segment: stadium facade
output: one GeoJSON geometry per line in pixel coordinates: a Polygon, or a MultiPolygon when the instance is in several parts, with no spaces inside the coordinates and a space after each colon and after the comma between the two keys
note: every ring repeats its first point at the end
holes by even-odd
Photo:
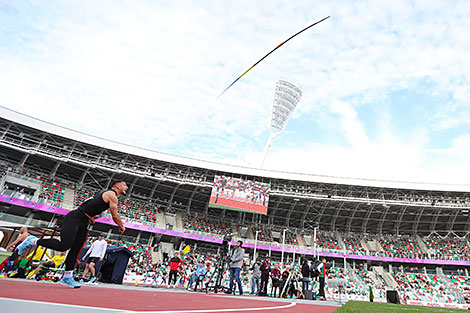
{"type": "Polygon", "coordinates": [[[194,213],[225,220],[242,225],[258,224],[272,227],[295,229],[302,233],[311,234],[316,226],[321,230],[363,234],[385,234],[457,236],[464,237],[469,232],[470,185],[432,184],[309,175],[302,173],[291,173],[235,166],[181,157],[135,147],[74,131],[0,107],[0,160],[20,168],[30,169],[47,174],[49,178],[70,181],[81,187],[100,189],[107,188],[112,180],[120,178],[127,181],[130,187],[127,196],[183,212],[194,213]],[[263,215],[210,208],[208,204],[214,175],[224,175],[267,183],[271,185],[268,215],[263,215]]]}

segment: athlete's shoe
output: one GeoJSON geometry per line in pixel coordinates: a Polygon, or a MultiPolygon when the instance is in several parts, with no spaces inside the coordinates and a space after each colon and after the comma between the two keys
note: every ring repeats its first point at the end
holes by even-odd
{"type": "Polygon", "coordinates": [[[78,282],[83,284],[84,282],[83,278],[79,280],[80,281],[78,282]]]}
{"type": "Polygon", "coordinates": [[[58,282],[61,284],[67,286],[71,288],[80,288],[81,286],[80,284],[76,283],[73,277],[64,277],[58,282]]]}
{"type": "Polygon", "coordinates": [[[17,247],[17,253],[18,255],[22,255],[25,251],[34,246],[37,240],[37,237],[30,235],[17,247]],[[34,240],[34,244],[33,242],[34,240]]]}
{"type": "Polygon", "coordinates": [[[89,283],[94,283],[96,281],[96,277],[92,277],[89,281],[89,283]]]}

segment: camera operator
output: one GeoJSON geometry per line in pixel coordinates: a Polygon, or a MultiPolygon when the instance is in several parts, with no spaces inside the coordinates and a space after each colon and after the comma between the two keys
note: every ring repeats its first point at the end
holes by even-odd
{"type": "Polygon", "coordinates": [[[309,289],[310,277],[311,276],[310,274],[311,270],[310,269],[309,261],[306,257],[305,259],[304,257],[301,270],[302,278],[302,292],[305,296],[307,290],[309,289]]]}
{"type": "Polygon", "coordinates": [[[243,291],[242,284],[240,278],[240,273],[243,262],[245,251],[242,247],[243,242],[239,240],[238,242],[237,240],[237,248],[234,250],[230,260],[229,266],[230,270],[230,281],[229,290],[225,293],[232,294],[233,292],[233,282],[235,278],[239,288],[240,295],[243,295],[243,291]]]}

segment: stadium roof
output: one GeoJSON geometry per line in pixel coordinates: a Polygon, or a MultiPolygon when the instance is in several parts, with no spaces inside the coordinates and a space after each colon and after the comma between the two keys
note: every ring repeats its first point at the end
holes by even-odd
{"type": "Polygon", "coordinates": [[[470,232],[470,186],[400,182],[322,176],[255,169],[186,158],[135,147],[85,134],[45,122],[0,106],[0,160],[4,160],[15,166],[46,173],[48,177],[66,180],[80,186],[98,189],[108,187],[113,178],[125,179],[130,185],[128,196],[194,214],[228,220],[237,225],[269,225],[275,229],[296,228],[307,231],[317,226],[324,230],[363,233],[444,234],[453,233],[463,237],[470,232]],[[267,216],[213,208],[208,207],[213,179],[218,174],[246,178],[271,183],[271,190],[267,216]]]}
{"type": "Polygon", "coordinates": [[[45,132],[97,146],[143,157],[153,159],[194,167],[205,168],[217,171],[253,176],[282,179],[300,181],[306,181],[333,184],[351,185],[371,187],[392,188],[417,190],[440,191],[470,192],[470,185],[452,184],[440,184],[420,182],[391,181],[361,178],[340,177],[302,173],[285,172],[238,166],[179,156],[138,147],[109,140],[43,121],[39,119],[0,106],[0,116],[8,120],[34,128],[45,132]]]}

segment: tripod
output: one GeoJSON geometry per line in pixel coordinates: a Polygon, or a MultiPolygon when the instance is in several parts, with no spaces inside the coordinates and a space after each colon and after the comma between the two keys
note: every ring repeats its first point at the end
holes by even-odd
{"type": "Polygon", "coordinates": [[[284,294],[289,290],[290,285],[292,282],[293,277],[294,273],[294,269],[292,268],[289,272],[288,278],[287,278],[285,283],[280,293],[280,298],[283,298],[284,294]]]}
{"type": "Polygon", "coordinates": [[[214,293],[218,293],[219,288],[223,291],[224,288],[222,282],[225,269],[227,262],[227,257],[226,255],[222,255],[217,261],[215,266],[215,270],[211,275],[206,285],[206,293],[208,293],[209,289],[215,290],[214,291],[214,293]],[[214,278],[215,276],[215,280],[214,282],[214,278]]]}

